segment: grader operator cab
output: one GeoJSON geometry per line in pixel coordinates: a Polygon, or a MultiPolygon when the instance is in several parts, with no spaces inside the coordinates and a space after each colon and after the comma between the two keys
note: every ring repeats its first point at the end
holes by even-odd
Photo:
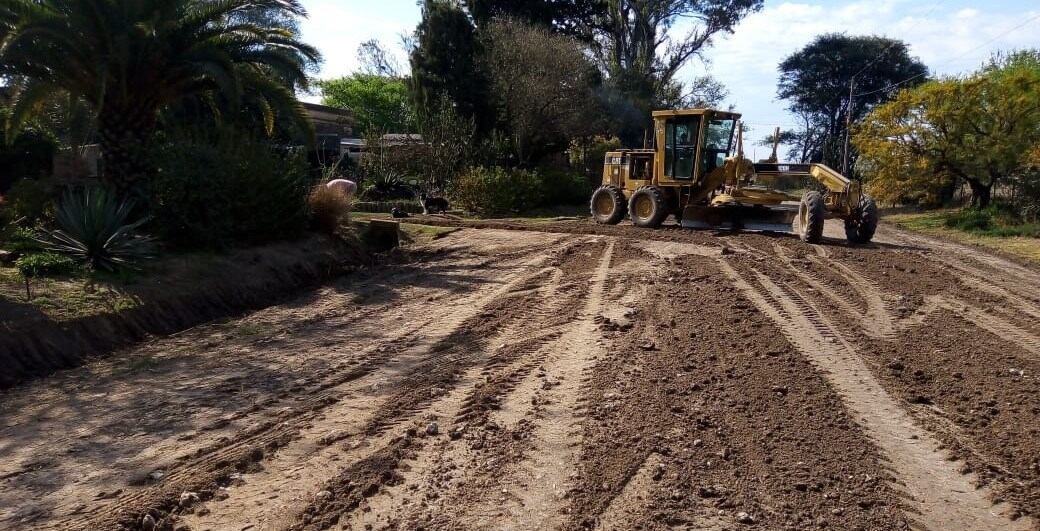
{"type": "Polygon", "coordinates": [[[796,232],[805,242],[816,243],[821,241],[825,218],[844,219],[847,239],[852,243],[866,243],[872,239],[878,220],[877,208],[873,200],[862,192],[860,181],[849,179],[823,164],[776,163],[775,151],[769,162],[754,163],[744,158],[739,114],[708,109],[653,111],[655,148],[651,149],[625,149],[606,153],[602,184],[592,195],[591,210],[594,220],[604,224],[617,224],[629,214],[635,226],[659,227],[669,215],[675,215],[683,227],[788,232],[796,232]],[[789,185],[783,190],[779,186],[782,182],[789,185]]]}

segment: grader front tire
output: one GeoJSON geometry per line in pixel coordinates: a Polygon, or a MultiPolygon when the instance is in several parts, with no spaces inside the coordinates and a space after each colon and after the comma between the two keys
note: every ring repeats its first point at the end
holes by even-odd
{"type": "Polygon", "coordinates": [[[799,229],[799,235],[803,241],[814,244],[819,243],[822,238],[826,214],[824,201],[821,193],[817,191],[809,191],[804,194],[801,201],[798,214],[799,229]]]}

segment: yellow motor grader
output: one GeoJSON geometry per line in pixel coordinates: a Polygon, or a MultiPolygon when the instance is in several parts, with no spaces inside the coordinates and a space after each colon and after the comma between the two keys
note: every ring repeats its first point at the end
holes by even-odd
{"type": "Polygon", "coordinates": [[[601,224],[617,224],[629,215],[634,224],[641,227],[659,227],[669,215],[675,215],[683,227],[762,231],[795,232],[806,242],[817,243],[822,239],[825,218],[843,218],[849,243],[866,243],[872,239],[878,222],[877,208],[873,200],[863,192],[860,181],[849,179],[824,164],[777,163],[775,143],[770,161],[754,163],[744,158],[739,114],[709,109],[653,111],[654,149],[626,149],[608,152],[605,157],[602,185],[593,194],[590,205],[592,217],[601,224]],[[801,196],[778,188],[776,184],[791,181],[811,184],[801,187],[801,196]]]}

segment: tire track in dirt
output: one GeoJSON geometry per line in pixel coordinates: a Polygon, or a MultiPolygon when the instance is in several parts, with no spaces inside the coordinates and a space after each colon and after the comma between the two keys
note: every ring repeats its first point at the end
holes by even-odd
{"type": "Polygon", "coordinates": [[[992,334],[1002,340],[1014,344],[1022,350],[1031,354],[1034,359],[1040,360],[1040,338],[1025,330],[994,315],[980,310],[953,298],[947,298],[941,302],[941,306],[951,311],[978,327],[992,334]]]}
{"type": "MultiPolygon", "coordinates": [[[[431,400],[444,395],[444,388],[450,388],[451,395],[458,397],[447,410],[457,417],[461,414],[481,379],[461,381],[453,375],[462,371],[480,373],[505,364],[537,348],[540,343],[557,339],[561,331],[553,330],[553,325],[559,321],[560,313],[554,306],[562,302],[553,297],[538,297],[545,294],[533,286],[519,287],[515,292],[526,293],[549,304],[536,304],[531,300],[514,303],[508,300],[499,301],[498,307],[511,310],[505,315],[511,324],[497,327],[502,333],[496,336],[475,322],[471,324],[472,339],[452,342],[445,354],[438,357],[438,362],[416,368],[414,376],[401,382],[402,389],[386,399],[362,431],[369,437],[393,436],[397,429],[394,420],[407,415],[419,415],[430,407],[431,400]],[[496,349],[490,346],[499,343],[500,347],[496,349]]],[[[352,466],[326,484],[326,488],[332,495],[326,500],[316,500],[302,511],[291,529],[325,529],[337,523],[343,516],[353,513],[365,499],[373,497],[377,507],[391,505],[384,496],[379,496],[380,488],[367,488],[359,494],[356,485],[373,484],[364,474],[372,472],[371,467],[358,469],[352,466]]],[[[428,452],[391,452],[389,457],[380,449],[381,462],[398,478],[414,478],[415,474],[405,471],[405,476],[400,476],[399,468],[416,464],[420,467],[428,458],[428,452]]],[[[582,245],[561,251],[564,269],[570,255],[581,253],[582,245]]],[[[556,288],[550,280],[550,293],[556,288]]],[[[399,482],[395,480],[390,487],[399,482]]]]}
{"type": "Polygon", "coordinates": [[[460,529],[517,528],[534,529],[553,528],[552,521],[559,520],[570,472],[576,464],[577,448],[580,444],[580,429],[577,425],[583,410],[578,398],[584,369],[591,361],[589,356],[597,347],[589,344],[599,338],[596,318],[605,290],[606,279],[615,244],[612,240],[601,246],[590,276],[589,267],[567,268],[564,285],[572,288],[563,305],[569,309],[556,319],[564,324],[559,337],[527,352],[489,378],[471,397],[475,402],[458,417],[466,431],[453,443],[430,460],[421,489],[413,492],[411,504],[398,504],[403,513],[385,523],[389,529],[460,529]],[[502,399],[525,391],[514,386],[521,380],[525,386],[534,376],[541,384],[535,400],[519,404],[525,410],[517,422],[509,427],[495,420],[502,399]]]}
{"type": "MultiPolygon", "coordinates": [[[[466,321],[483,312],[487,305],[477,305],[471,308],[450,313],[454,326],[440,323],[449,334],[435,339],[432,349],[429,342],[418,345],[402,353],[393,361],[342,391],[344,399],[328,409],[308,427],[302,430],[299,438],[266,463],[262,472],[248,476],[246,485],[227,492],[231,495],[225,503],[207,505],[205,518],[189,518],[185,521],[195,529],[235,521],[244,526],[254,522],[261,529],[281,529],[292,523],[285,511],[295,512],[296,506],[306,504],[314,493],[314,485],[320,485],[333,477],[337,463],[361,459],[353,445],[363,445],[369,452],[389,443],[388,439],[375,431],[390,431],[392,436],[403,430],[372,430],[372,426],[380,416],[380,411],[396,386],[404,385],[409,375],[418,370],[426,370],[433,366],[427,359],[438,346],[451,343],[465,334],[466,321]],[[255,506],[251,500],[271,497],[271,490],[276,490],[280,502],[275,506],[255,506]]],[[[548,276],[548,270],[543,269],[531,277],[525,277],[504,286],[489,297],[491,305],[513,300],[537,310],[536,302],[522,288],[530,281],[548,276]]],[[[415,412],[381,420],[380,425],[397,426],[418,416],[415,412]]],[[[462,385],[471,379],[464,378],[455,383],[462,385]]]]}
{"type": "Polygon", "coordinates": [[[828,303],[845,312],[853,323],[869,337],[881,340],[892,341],[898,340],[900,334],[912,328],[922,326],[927,318],[942,307],[942,299],[935,297],[927,297],[923,304],[908,314],[898,315],[892,308],[892,303],[887,300],[881,287],[874,281],[866,277],[840,261],[833,258],[826,248],[819,246],[813,246],[816,255],[806,258],[821,267],[827,268],[845,282],[848,286],[865,304],[865,310],[861,310],[845,296],[798,266],[783,245],[773,243],[773,254],[752,246],[746,246],[750,252],[757,253],[766,260],[772,260],[774,256],[779,257],[781,262],[788,267],[782,271],[792,273],[813,291],[826,299],[828,303]]]}
{"type": "Polygon", "coordinates": [[[1040,291],[1040,274],[1011,260],[973,246],[925,236],[900,229],[885,226],[883,234],[899,243],[932,251],[930,255],[953,267],[967,270],[981,278],[1002,278],[1008,274],[1014,279],[1019,287],[1027,286],[1035,292],[1040,291]]]}
{"type": "MultiPolygon", "coordinates": [[[[396,349],[375,349],[374,353],[355,366],[335,374],[310,389],[298,389],[297,406],[290,411],[284,411],[280,418],[263,422],[246,430],[228,441],[223,441],[181,459],[158,482],[119,496],[112,501],[82,515],[76,515],[57,525],[64,529],[107,529],[120,527],[137,527],[144,512],[152,512],[160,521],[167,510],[177,511],[182,491],[199,492],[204,499],[213,493],[212,488],[233,474],[256,469],[265,456],[286,445],[329,407],[340,402],[344,390],[340,387],[349,384],[381,368],[396,353],[396,349]]],[[[542,264],[548,257],[536,255],[518,264],[519,272],[511,274],[499,288],[479,292],[456,301],[457,311],[446,313],[440,329],[412,348],[424,353],[440,343],[464,323],[469,315],[474,315],[516,286],[529,281],[531,277],[546,274],[542,264]]]]}
{"type": "Polygon", "coordinates": [[[348,523],[342,524],[349,529],[375,528],[386,524],[408,510],[414,510],[418,500],[431,493],[430,481],[436,481],[435,467],[447,461],[460,461],[461,439],[468,426],[497,405],[498,394],[509,388],[510,378],[532,363],[530,356],[538,351],[541,346],[558,338],[562,333],[563,327],[575,314],[567,308],[569,300],[560,290],[565,274],[562,268],[557,267],[546,284],[520,287],[511,294],[530,293],[538,297],[532,315],[527,319],[519,319],[504,333],[489,343],[497,346],[483,366],[470,369],[471,376],[462,379],[467,384],[458,386],[452,393],[453,399],[448,407],[431,407],[444,423],[451,423],[447,430],[450,439],[439,438],[417,451],[398,467],[399,482],[381,490],[363,501],[363,510],[352,510],[348,523]]]}
{"type": "Polygon", "coordinates": [[[800,292],[789,286],[782,287],[754,268],[743,275],[723,259],[719,265],[734,284],[783,330],[790,341],[818,367],[843,398],[859,423],[890,460],[893,473],[919,513],[913,517],[924,528],[934,530],[985,530],[1032,529],[1032,523],[1026,518],[1013,521],[1005,515],[1010,511],[1005,504],[993,505],[986,489],[976,489],[971,475],[962,475],[957,465],[931,434],[917,426],[905,410],[881,386],[855,350],[800,292]],[[754,287],[747,277],[751,277],[760,288],[754,287]]]}
{"type": "Polygon", "coordinates": [[[559,528],[565,517],[562,510],[571,472],[576,468],[578,450],[582,441],[579,424],[584,414],[584,406],[579,403],[583,375],[601,349],[594,345],[601,336],[594,320],[604,306],[603,295],[616,242],[610,240],[591,279],[584,307],[579,318],[567,333],[550,347],[551,352],[545,364],[546,373],[554,379],[549,381],[551,391],[544,394],[546,401],[531,429],[532,449],[526,453],[523,466],[502,481],[503,490],[507,490],[508,502],[496,509],[507,514],[484,524],[500,529],[538,529],[559,528]]]}

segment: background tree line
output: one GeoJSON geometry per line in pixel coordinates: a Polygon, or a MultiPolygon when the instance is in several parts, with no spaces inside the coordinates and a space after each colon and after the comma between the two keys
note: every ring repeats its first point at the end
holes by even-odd
{"type": "MultiPolygon", "coordinates": [[[[640,147],[649,134],[651,109],[720,104],[726,92],[710,75],[681,80],[680,69],[695,58],[703,58],[714,37],[730,32],[742,18],[762,8],[763,0],[423,0],[421,20],[413,34],[407,37],[408,69],[402,68],[379,42],[366,42],[360,50],[362,69],[348,77],[320,82],[325,104],[357,110],[359,131],[368,132],[417,132],[425,139],[431,129],[442,133],[436,141],[422,144],[457,147],[439,150],[458,159],[442,166],[447,173],[426,176],[425,185],[443,189],[463,167],[498,167],[521,170],[566,167],[568,151],[577,169],[587,169],[594,179],[600,170],[603,150],[621,145],[640,147]],[[448,128],[462,136],[452,141],[443,134],[448,128]],[[673,27],[681,21],[688,27],[680,32],[673,27]],[[444,121],[454,127],[437,126],[444,121]]],[[[400,164],[444,157],[438,152],[420,154],[422,147],[415,144],[400,164]]],[[[385,157],[372,157],[381,166],[371,172],[379,183],[386,181],[385,157]]],[[[582,191],[557,199],[565,202],[586,201],[591,182],[582,191]]],[[[395,168],[395,174],[417,174],[419,169],[395,168]]],[[[502,172],[488,172],[487,179],[503,180],[502,172]]],[[[370,137],[369,146],[381,144],[376,136],[370,137]]],[[[471,171],[466,182],[475,182],[471,171]]]]}

